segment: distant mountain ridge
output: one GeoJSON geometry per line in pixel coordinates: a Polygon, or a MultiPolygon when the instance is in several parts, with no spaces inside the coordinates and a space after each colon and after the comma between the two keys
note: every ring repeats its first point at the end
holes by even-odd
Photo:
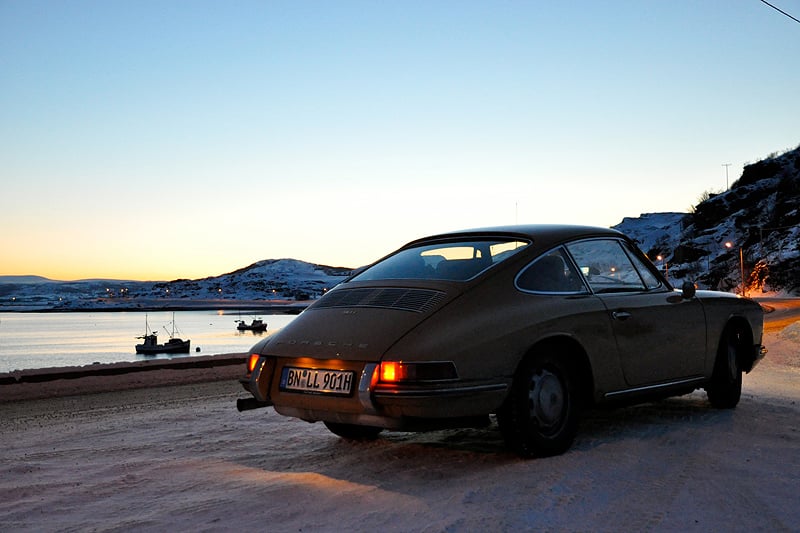
{"type": "Polygon", "coordinates": [[[294,259],[270,259],[261,261],[229,273],[195,280],[183,279],[168,281],[89,280],[73,281],[56,281],[38,276],[0,276],[0,310],[73,310],[105,308],[152,308],[181,306],[181,302],[234,300],[263,302],[292,300],[299,301],[316,299],[349,276],[353,269],[314,264],[294,259]]]}
{"type": "MultiPolygon", "coordinates": [[[[615,228],[632,237],[676,287],[686,280],[694,281],[701,287],[733,292],[740,292],[742,284],[741,269],[745,271],[745,290],[750,296],[773,290],[800,295],[800,145],[794,150],[745,166],[742,175],[727,191],[704,194],[704,199],[688,213],[650,213],[624,219],[615,228]]],[[[152,282],[109,280],[54,281],[40,276],[0,276],[0,310],[92,309],[125,305],[136,307],[173,305],[177,302],[228,300],[234,301],[313,300],[351,275],[354,269],[314,264],[294,259],[268,259],[226,274],[194,280],[185,279],[152,282]]]]}
{"type": "Polygon", "coordinates": [[[45,277],[34,275],[6,275],[4,276],[0,276],[0,284],[5,283],[38,283],[53,282],[54,280],[45,277]]]}

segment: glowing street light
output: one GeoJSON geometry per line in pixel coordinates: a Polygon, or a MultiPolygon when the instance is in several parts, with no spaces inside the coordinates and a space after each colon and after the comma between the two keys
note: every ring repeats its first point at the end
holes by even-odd
{"type": "Polygon", "coordinates": [[[665,277],[668,281],[668,263],[664,261],[664,259],[662,255],[657,255],[657,260],[661,262],[662,268],[665,273],[665,277]]]}
{"type": "MultiPolygon", "coordinates": [[[[742,247],[739,247],[740,270],[741,282],[741,295],[746,298],[745,281],[744,273],[743,256],[743,252],[742,247]]],[[[729,241],[725,243],[726,247],[730,249],[734,246],[732,242],[729,241]]]]}

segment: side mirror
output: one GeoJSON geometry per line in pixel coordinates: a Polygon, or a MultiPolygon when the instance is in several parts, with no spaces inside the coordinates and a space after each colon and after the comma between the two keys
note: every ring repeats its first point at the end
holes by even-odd
{"type": "Polygon", "coordinates": [[[696,293],[696,286],[693,282],[689,281],[685,281],[682,285],[682,298],[687,300],[695,297],[696,293]]]}

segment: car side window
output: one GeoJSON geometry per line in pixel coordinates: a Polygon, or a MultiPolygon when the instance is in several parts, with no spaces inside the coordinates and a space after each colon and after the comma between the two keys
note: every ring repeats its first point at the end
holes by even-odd
{"type": "Polygon", "coordinates": [[[537,259],[524,269],[517,277],[516,284],[520,290],[541,293],[574,293],[587,292],[580,275],[561,247],[545,254],[537,259]]]}
{"type": "Polygon", "coordinates": [[[629,254],[625,252],[620,241],[611,239],[596,239],[577,242],[566,245],[590,287],[596,293],[644,291],[646,287],[639,273],[632,262],[629,254]]]}
{"type": "Polygon", "coordinates": [[[658,278],[638,255],[627,244],[625,247],[629,255],[640,275],[647,289],[656,289],[662,285],[661,281],[658,278]]]}

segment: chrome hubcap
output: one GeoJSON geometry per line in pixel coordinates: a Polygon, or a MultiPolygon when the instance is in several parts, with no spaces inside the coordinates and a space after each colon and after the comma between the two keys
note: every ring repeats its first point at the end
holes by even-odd
{"type": "Polygon", "coordinates": [[[558,376],[547,370],[541,369],[532,376],[529,394],[529,409],[531,417],[537,421],[539,426],[543,428],[551,428],[559,424],[562,419],[566,399],[564,389],[558,376]]]}

